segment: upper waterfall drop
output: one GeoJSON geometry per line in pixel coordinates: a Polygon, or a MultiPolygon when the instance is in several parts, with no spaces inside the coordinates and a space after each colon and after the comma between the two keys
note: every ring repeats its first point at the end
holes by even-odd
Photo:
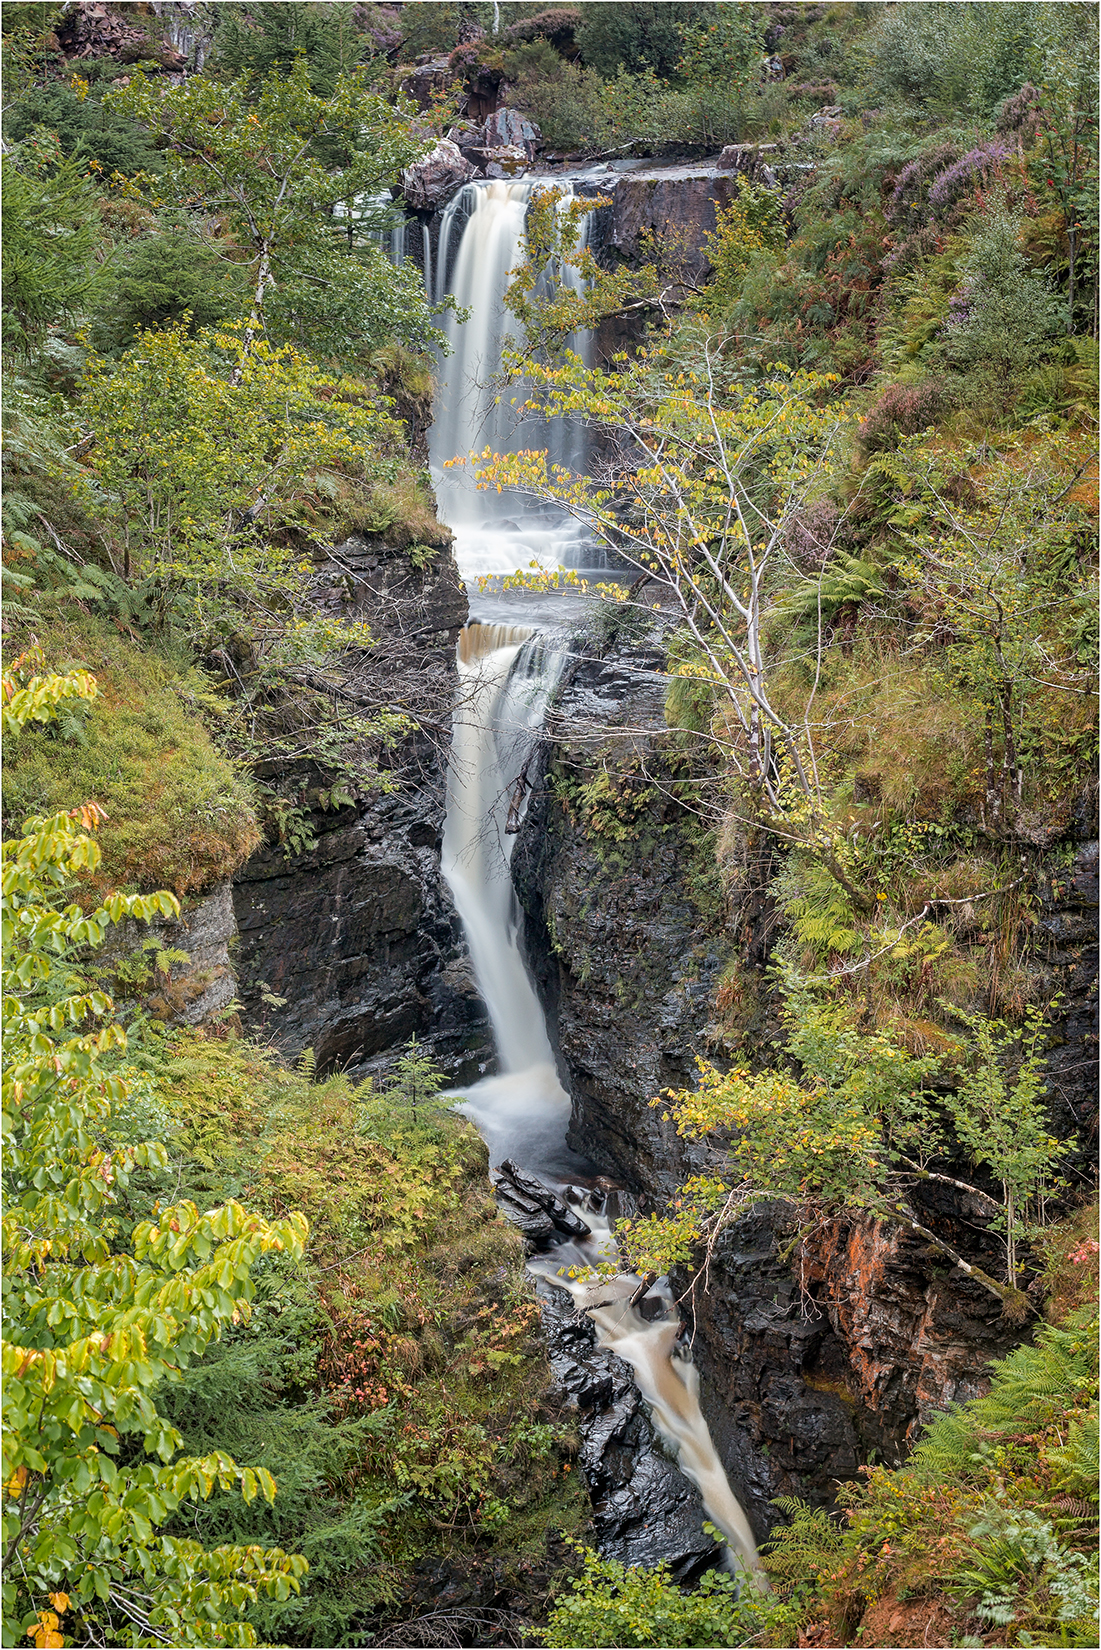
{"type": "MultiPolygon", "coordinates": [[[[449,312],[444,323],[451,353],[441,359],[434,420],[429,437],[430,460],[441,517],[455,533],[455,555],[464,578],[510,573],[535,561],[544,568],[583,566],[595,562],[582,528],[563,511],[514,496],[478,491],[470,468],[452,463],[474,448],[508,452],[523,447],[546,447],[551,463],[570,469],[581,468],[585,455],[583,433],[560,420],[548,421],[523,411],[528,392],[522,380],[499,392],[503,350],[509,340],[519,341],[518,324],[504,306],[504,294],[521,257],[527,209],[539,180],[526,179],[467,184],[448,204],[441,221],[432,296],[438,301],[450,292],[466,319],[449,312]]],[[[589,339],[579,335],[572,341],[578,353],[587,352],[589,339]]],[[[566,283],[576,287],[580,279],[571,265],[565,272],[566,283]]]]}

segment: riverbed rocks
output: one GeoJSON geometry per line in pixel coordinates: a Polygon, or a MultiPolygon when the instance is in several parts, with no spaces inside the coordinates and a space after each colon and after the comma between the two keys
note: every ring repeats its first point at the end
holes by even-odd
{"type": "Polygon", "coordinates": [[[541,1281],[539,1292],[550,1363],[570,1405],[575,1408],[581,1441],[578,1462],[585,1474],[593,1506],[593,1531],[602,1554],[625,1564],[651,1566],[665,1562],[679,1581],[694,1577],[718,1560],[718,1547],[703,1530],[703,1506],[698,1492],[666,1454],[632,1378],[629,1366],[613,1352],[599,1346],[593,1322],[576,1311],[566,1293],[541,1281]]]}
{"type": "Polygon", "coordinates": [[[526,1173],[513,1161],[505,1159],[491,1175],[501,1210],[507,1219],[521,1230],[532,1249],[552,1243],[561,1238],[585,1239],[590,1235],[591,1227],[554,1192],[535,1177],[526,1173]]]}

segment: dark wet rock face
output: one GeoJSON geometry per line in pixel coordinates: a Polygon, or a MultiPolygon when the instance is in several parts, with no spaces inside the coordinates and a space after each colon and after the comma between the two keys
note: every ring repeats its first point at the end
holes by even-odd
{"type": "Polygon", "coordinates": [[[554,1242],[559,1237],[586,1239],[590,1234],[591,1227],[554,1192],[535,1177],[527,1174],[513,1161],[506,1158],[491,1176],[503,1214],[523,1232],[532,1249],[554,1242]]]}
{"type": "Polygon", "coordinates": [[[353,806],[325,807],[333,776],[311,762],[259,776],[304,798],[308,826],[317,843],[296,853],[280,845],[266,846],[252,857],[235,879],[234,904],[240,938],[235,958],[244,1017],[250,1029],[273,1038],[288,1057],[312,1046],[319,1067],[366,1067],[418,1036],[454,1078],[470,1080],[492,1055],[487,1019],[470,967],[460,926],[440,869],[456,635],[466,618],[466,598],[449,550],[440,549],[425,568],[415,567],[406,555],[370,538],[352,537],[331,554],[328,591],[318,604],[369,623],[375,644],[344,668],[337,696],[351,711],[366,715],[390,707],[405,710],[414,724],[384,760],[390,793],[367,792],[353,806]]]}
{"type": "Polygon", "coordinates": [[[1040,907],[1031,950],[1044,998],[1061,997],[1053,1023],[1046,1070],[1053,1125],[1060,1138],[1077,1137],[1073,1168],[1089,1184],[1097,1159],[1098,1097],[1096,1074],[1098,1034],[1098,946],[1099,844],[1088,835],[1097,828],[1093,809],[1083,807],[1081,819],[1074,822],[1078,839],[1063,860],[1046,872],[1042,882],[1040,907]]]}
{"type": "MultiPolygon", "coordinates": [[[[795,1253],[794,1264],[778,1258],[791,1239],[790,1218],[777,1206],[760,1206],[721,1235],[709,1268],[708,1287],[698,1284],[690,1299],[694,1356],[701,1369],[701,1405],[734,1490],[762,1539],[779,1516],[771,1501],[779,1495],[800,1495],[824,1504],[832,1501],[839,1483],[855,1477],[860,1464],[872,1459],[898,1465],[936,1412],[985,1392],[984,1367],[990,1359],[1006,1355],[1021,1333],[1005,1321],[998,1302],[956,1270],[935,1266],[921,1243],[870,1221],[836,1222],[820,1230],[795,1253]]],[[[673,1281],[678,1292],[690,1286],[687,1274],[673,1281]]]]}
{"type": "Polygon", "coordinates": [[[576,1408],[581,1444],[579,1459],[593,1504],[593,1530],[603,1556],[628,1564],[650,1566],[665,1562],[681,1581],[698,1574],[717,1559],[717,1546],[703,1530],[704,1513],[699,1493],[665,1453],[634,1382],[628,1365],[612,1352],[598,1345],[595,1327],[561,1291],[542,1283],[539,1288],[550,1361],[569,1404],[576,1408]]]}
{"type": "MultiPolygon", "coordinates": [[[[673,814],[659,794],[631,840],[611,847],[576,827],[551,791],[556,780],[544,774],[534,793],[512,860],[513,878],[527,916],[528,958],[539,983],[552,1033],[574,1103],[569,1144],[626,1184],[659,1200],[669,1196],[700,1157],[648,1101],[665,1087],[689,1085],[723,952],[688,894],[684,864],[677,855],[673,814]]],[[[562,736],[549,754],[551,761],[591,755],[594,744],[623,728],[654,731],[633,736],[639,769],[663,774],[664,681],[655,674],[662,664],[661,651],[647,643],[609,659],[581,658],[564,690],[549,725],[562,736]]]]}

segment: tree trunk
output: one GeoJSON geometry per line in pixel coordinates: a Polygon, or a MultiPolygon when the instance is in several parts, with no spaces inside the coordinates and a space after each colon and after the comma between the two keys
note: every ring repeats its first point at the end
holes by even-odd
{"type": "Polygon", "coordinates": [[[994,718],[993,707],[988,705],[985,713],[984,732],[984,750],[986,779],[984,805],[985,823],[991,828],[995,828],[1000,822],[1000,798],[997,787],[994,754],[994,718]]]}
{"type": "Polygon", "coordinates": [[[1016,794],[1019,800],[1021,789],[1020,778],[1012,720],[1012,690],[1004,686],[999,693],[999,700],[1003,733],[1003,751],[1001,773],[1001,795],[1003,802],[1007,795],[1016,794]]]}
{"type": "MultiPolygon", "coordinates": [[[[265,288],[271,283],[269,243],[265,242],[261,249],[258,262],[257,279],[253,297],[252,310],[244,334],[244,355],[250,353],[254,343],[263,328],[263,304],[265,288]]],[[[240,383],[243,371],[243,357],[231,376],[231,382],[236,388],[240,383]]]]}

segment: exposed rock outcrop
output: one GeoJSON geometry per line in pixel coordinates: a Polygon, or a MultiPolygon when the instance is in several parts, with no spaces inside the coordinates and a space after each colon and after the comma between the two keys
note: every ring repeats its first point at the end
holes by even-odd
{"type": "Polygon", "coordinates": [[[462,154],[457,146],[447,138],[441,138],[431,152],[401,172],[401,190],[407,204],[415,211],[433,211],[442,206],[455,192],[476,175],[476,166],[462,154]]]}
{"type": "Polygon", "coordinates": [[[196,1025],[215,1018],[226,1009],[236,995],[236,980],[230,957],[236,934],[231,882],[225,880],[204,897],[186,904],[178,920],[157,916],[147,923],[128,920],[110,931],[97,957],[100,966],[110,967],[124,961],[130,966],[114,988],[123,1019],[129,1011],[127,980],[134,986],[144,1011],[172,1025],[196,1025]]]}
{"type": "Polygon", "coordinates": [[[434,96],[447,91],[454,77],[449,56],[426,56],[418,61],[401,85],[402,92],[413,97],[419,110],[424,111],[432,106],[434,96]]]}
{"type": "Polygon", "coordinates": [[[67,7],[55,27],[54,36],[58,48],[69,61],[110,58],[122,64],[153,63],[168,71],[179,73],[188,65],[185,55],[170,42],[137,26],[118,12],[110,10],[102,0],[77,0],[76,4],[67,7]]]}
{"type": "MultiPolygon", "coordinates": [[[[998,1303],[959,1273],[937,1265],[919,1242],[868,1220],[834,1224],[816,1234],[791,1263],[777,1257],[792,1235],[783,1210],[762,1206],[722,1234],[711,1259],[706,1289],[698,1284],[690,1299],[694,1354],[701,1371],[701,1405],[731,1482],[761,1538],[777,1519],[773,1497],[794,1493],[824,1503],[871,1458],[898,1465],[933,1412],[981,1394],[985,1362],[1012,1349],[1021,1332],[1001,1316],[998,1303]]],[[[678,1293],[690,1286],[687,1273],[674,1281],[678,1293]]]]}
{"type": "Polygon", "coordinates": [[[481,145],[488,151],[509,147],[519,148],[525,152],[529,161],[533,160],[542,140],[540,129],[519,111],[505,107],[497,110],[486,119],[481,130],[481,145]]]}
{"type": "Polygon", "coordinates": [[[611,1351],[598,1345],[594,1326],[561,1291],[541,1282],[539,1289],[550,1363],[570,1404],[575,1407],[581,1440],[579,1462],[587,1481],[593,1506],[593,1530],[603,1556],[643,1567],[667,1562],[676,1578],[686,1580],[708,1567],[718,1555],[716,1545],[703,1529],[703,1508],[698,1491],[665,1454],[626,1363],[611,1351]]]}
{"type": "MultiPolygon", "coordinates": [[[[655,793],[652,816],[636,820],[632,841],[616,845],[574,827],[564,808],[553,802],[549,785],[531,772],[536,785],[512,861],[514,881],[527,914],[530,957],[548,1012],[549,1023],[575,1103],[569,1143],[627,1184],[658,1200],[669,1196],[691,1166],[693,1155],[648,1100],[663,1088],[691,1082],[699,1032],[722,960],[722,945],[703,926],[686,888],[674,841],[676,810],[655,793]]],[[[549,721],[556,757],[586,756],[607,743],[615,762],[625,755],[624,729],[645,730],[629,735],[639,783],[665,739],[661,648],[654,640],[606,659],[579,659],[549,721]]]]}
{"type": "Polygon", "coordinates": [[[353,805],[327,806],[333,778],[311,761],[281,765],[266,778],[299,799],[313,846],[267,846],[252,857],[237,876],[233,896],[240,935],[237,964],[245,1021],[251,1029],[273,1038],[289,1057],[312,1046],[320,1067],[369,1065],[418,1035],[453,1076],[471,1079],[492,1055],[485,1012],[470,970],[461,929],[439,867],[454,675],[454,643],[467,612],[466,597],[449,550],[442,548],[425,568],[378,540],[356,536],[336,548],[327,566],[330,606],[370,623],[375,643],[345,668],[335,695],[353,711],[400,710],[411,718],[412,729],[382,758],[391,789],[364,794],[353,805]]]}

